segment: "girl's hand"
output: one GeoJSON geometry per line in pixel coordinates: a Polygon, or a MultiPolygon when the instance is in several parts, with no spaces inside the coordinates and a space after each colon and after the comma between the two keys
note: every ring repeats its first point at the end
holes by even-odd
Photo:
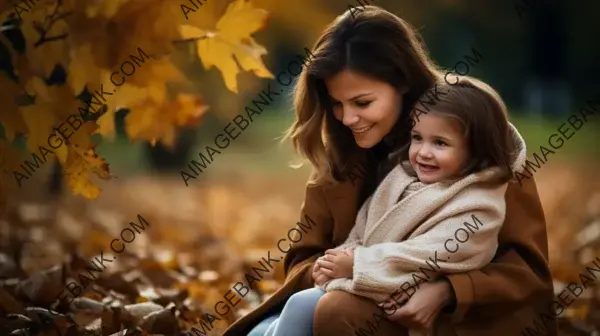
{"type": "Polygon", "coordinates": [[[398,309],[398,305],[390,305],[389,300],[378,305],[383,308],[389,320],[403,325],[407,327],[422,330],[428,330],[432,328],[436,319],[440,312],[446,305],[450,303],[454,295],[451,284],[443,278],[442,279],[431,283],[425,283],[421,284],[414,294],[409,298],[403,293],[400,298],[394,298],[395,301],[401,303],[408,298],[408,301],[398,309]]]}
{"type": "Polygon", "coordinates": [[[344,251],[332,250],[325,251],[325,255],[317,260],[317,264],[320,266],[322,273],[334,279],[339,278],[352,278],[353,272],[354,255],[353,251],[347,250],[344,251]]]}
{"type": "Polygon", "coordinates": [[[332,278],[324,274],[323,273],[317,262],[315,262],[312,271],[312,277],[314,281],[315,285],[316,285],[322,288],[326,285],[325,284],[332,280],[332,278]]]}

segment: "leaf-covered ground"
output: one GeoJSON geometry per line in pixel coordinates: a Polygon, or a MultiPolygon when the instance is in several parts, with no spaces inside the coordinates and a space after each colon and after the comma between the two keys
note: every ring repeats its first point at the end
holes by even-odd
{"type": "MultiPolygon", "coordinates": [[[[245,274],[296,222],[303,192],[303,179],[275,180],[271,177],[227,177],[185,188],[180,179],[148,176],[108,184],[99,199],[92,201],[70,196],[55,198],[37,193],[9,200],[7,210],[0,225],[0,335],[102,335],[145,334],[179,335],[193,326],[206,313],[214,313],[214,306],[235,283],[242,280],[245,274]],[[86,284],[81,294],[76,286],[66,284],[86,284]],[[109,247],[114,239],[121,239],[113,243],[117,254],[109,247]],[[57,294],[65,299],[59,303],[56,299],[57,294]],[[138,213],[147,223],[139,223],[138,213]]],[[[578,275],[593,258],[600,255],[600,181],[591,168],[548,164],[535,174],[548,223],[551,265],[557,294],[571,281],[579,281],[578,275]]],[[[594,328],[600,328],[600,297],[595,281],[560,317],[563,335],[588,335],[594,328]]],[[[280,263],[275,270],[259,282],[259,291],[249,294],[235,307],[236,311],[215,324],[209,335],[219,335],[228,324],[260,303],[282,283],[283,275],[280,263]]]]}

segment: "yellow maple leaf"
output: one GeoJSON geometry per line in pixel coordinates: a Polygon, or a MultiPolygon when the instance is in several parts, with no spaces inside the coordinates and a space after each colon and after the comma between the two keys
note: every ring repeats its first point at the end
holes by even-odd
{"type": "Polygon", "coordinates": [[[32,78],[36,77],[35,71],[30,67],[28,58],[27,58],[26,54],[18,53],[13,58],[13,67],[15,71],[16,76],[18,76],[19,83],[24,87],[32,78]]]}
{"type": "MultiPolygon", "coordinates": [[[[83,155],[86,152],[91,148],[92,148],[96,145],[91,141],[91,135],[94,134],[99,127],[96,123],[87,122],[81,124],[77,130],[72,133],[70,137],[67,141],[67,145],[74,150],[78,152],[83,155]]],[[[66,159],[65,161],[61,163],[66,163],[66,159]]]]}
{"type": "Polygon", "coordinates": [[[115,139],[115,119],[114,121],[116,111],[114,109],[110,109],[100,117],[97,121],[98,128],[97,132],[107,139],[111,140],[111,141],[115,139]]]}
{"type": "Polygon", "coordinates": [[[183,94],[179,94],[174,101],[169,101],[159,102],[155,100],[149,99],[142,104],[135,105],[125,119],[125,130],[132,139],[143,139],[148,141],[154,146],[158,140],[168,147],[172,147],[174,144],[177,127],[195,125],[199,119],[208,109],[201,99],[194,96],[183,94]]]}
{"type": "MultiPolygon", "coordinates": [[[[74,97],[70,89],[66,85],[52,86],[48,86],[38,77],[34,77],[26,85],[28,93],[35,96],[35,103],[31,105],[23,106],[19,108],[22,117],[26,124],[28,129],[27,139],[27,146],[30,151],[34,152],[38,150],[39,145],[47,147],[50,141],[49,137],[55,132],[55,128],[60,128],[62,132],[68,134],[63,137],[69,138],[73,134],[78,132],[75,126],[70,125],[69,121],[73,122],[75,117],[80,119],[80,114],[77,108],[83,104],[74,97]]],[[[62,157],[64,162],[66,153],[61,145],[56,154],[62,157]]]]}
{"type": "Polygon", "coordinates": [[[63,137],[53,129],[60,124],[60,120],[43,106],[37,105],[22,106],[20,112],[28,128],[26,147],[32,153],[38,153],[40,146],[50,150],[57,158],[61,163],[65,163],[67,156],[67,147],[64,143],[63,137]]]}
{"type": "Polygon", "coordinates": [[[263,27],[269,14],[265,10],[253,8],[250,2],[243,0],[237,0],[228,6],[225,15],[217,22],[216,31],[208,31],[189,25],[182,25],[179,30],[184,39],[200,38],[197,42],[197,50],[203,65],[207,70],[214,66],[221,71],[228,89],[236,93],[238,92],[236,76],[239,72],[239,67],[246,71],[252,71],[255,75],[265,78],[273,78],[272,74],[263,63],[261,57],[267,53],[266,49],[255,42],[251,35],[263,27]]]}
{"type": "MultiPolygon", "coordinates": [[[[96,132],[109,139],[114,139],[115,125],[114,119],[116,111],[121,108],[131,108],[142,105],[145,101],[149,99],[149,91],[147,88],[126,83],[115,92],[108,105],[110,107],[107,112],[100,117],[97,122],[99,127],[96,132]]],[[[127,134],[131,137],[133,135],[127,134]]]]}
{"type": "Polygon", "coordinates": [[[45,110],[49,113],[53,114],[58,118],[64,121],[64,119],[71,115],[75,115],[79,116],[84,112],[79,109],[85,110],[88,106],[80,100],[77,99],[70,88],[66,85],[54,85],[48,86],[40,77],[32,77],[26,84],[27,93],[35,97],[35,101],[34,104],[45,110]]]}
{"type": "Polygon", "coordinates": [[[67,179],[67,184],[74,194],[79,194],[89,199],[96,199],[99,195],[100,189],[96,184],[91,181],[89,174],[93,173],[97,176],[103,179],[108,179],[112,177],[110,173],[109,167],[105,160],[101,158],[96,154],[94,149],[91,148],[82,154],[80,152],[70,149],[67,161],[65,165],[65,175],[67,179]]]}
{"type": "MultiPolygon", "coordinates": [[[[124,83],[135,85],[139,87],[144,87],[148,85],[148,83],[155,82],[159,82],[163,85],[168,82],[185,82],[186,78],[178,68],[174,65],[170,59],[166,58],[158,59],[152,58],[150,59],[146,58],[144,64],[140,63],[139,67],[136,67],[135,72],[132,76],[127,77],[122,75],[119,76],[115,75],[115,80],[119,82],[124,80],[124,83]]],[[[116,91],[121,91],[122,86],[116,91]]]]}
{"type": "Polygon", "coordinates": [[[29,94],[34,95],[40,100],[45,102],[50,101],[54,98],[49,91],[49,87],[45,84],[42,78],[38,77],[33,77],[25,83],[25,88],[29,94]]]}
{"type": "Polygon", "coordinates": [[[95,63],[94,57],[92,51],[92,47],[90,43],[86,43],[70,50],[70,60],[67,73],[68,73],[67,80],[70,87],[75,95],[79,95],[87,84],[89,89],[92,90],[98,87],[103,83],[108,82],[109,78],[109,73],[95,63]]]}
{"type": "Polygon", "coordinates": [[[28,130],[27,137],[27,149],[32,152],[36,152],[38,150],[38,146],[43,145],[48,142],[48,137],[54,132],[53,129],[61,121],[54,114],[49,111],[42,105],[30,105],[21,107],[20,110],[23,119],[27,125],[28,130]]]}
{"type": "Polygon", "coordinates": [[[195,96],[180,93],[177,97],[176,101],[169,105],[164,108],[167,109],[171,109],[175,111],[174,116],[176,125],[185,126],[193,126],[198,122],[198,118],[200,117],[208,111],[208,106],[203,104],[202,100],[195,96]]]}

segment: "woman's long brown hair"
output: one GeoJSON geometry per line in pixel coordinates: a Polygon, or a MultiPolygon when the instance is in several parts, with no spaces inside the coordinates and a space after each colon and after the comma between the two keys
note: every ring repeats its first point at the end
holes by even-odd
{"type": "Polygon", "coordinates": [[[390,12],[375,6],[365,6],[364,10],[352,14],[348,11],[338,17],[324,31],[312,49],[313,59],[303,70],[295,87],[294,96],[295,121],[286,132],[284,139],[290,138],[297,152],[309,160],[313,167],[313,173],[309,183],[321,184],[333,181],[338,181],[352,168],[350,160],[358,149],[350,130],[334,118],[324,80],[346,69],[350,70],[389,84],[399,90],[404,87],[409,88],[403,97],[403,106],[399,107],[400,116],[396,128],[400,137],[399,141],[404,143],[410,139],[410,125],[409,112],[417,99],[441,77],[441,71],[432,61],[417,31],[405,21],[390,12]]]}

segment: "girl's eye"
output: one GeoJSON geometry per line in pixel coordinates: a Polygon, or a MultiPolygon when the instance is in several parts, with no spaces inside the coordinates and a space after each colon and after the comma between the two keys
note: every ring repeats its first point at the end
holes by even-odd
{"type": "Polygon", "coordinates": [[[437,146],[442,146],[442,147],[447,145],[444,141],[440,140],[435,140],[434,143],[437,146]]]}
{"type": "Polygon", "coordinates": [[[412,140],[416,140],[417,141],[421,140],[421,136],[416,134],[413,134],[411,137],[412,140]]]}
{"type": "Polygon", "coordinates": [[[369,106],[371,102],[369,101],[356,101],[355,104],[359,107],[365,107],[369,106]]]}

